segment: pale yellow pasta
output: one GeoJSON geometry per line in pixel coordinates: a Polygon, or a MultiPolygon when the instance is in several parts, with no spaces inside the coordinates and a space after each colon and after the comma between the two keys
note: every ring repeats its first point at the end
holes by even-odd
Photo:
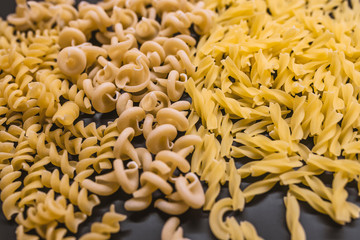
{"type": "Polygon", "coordinates": [[[129,108],[134,106],[134,104],[132,100],[131,101],[132,95],[128,93],[124,93],[119,96],[119,97],[116,104],[116,111],[119,116],[120,116],[122,112],[129,108]]]}
{"type": "Polygon", "coordinates": [[[158,22],[152,19],[148,19],[144,17],[136,24],[135,29],[135,35],[138,41],[138,42],[142,43],[146,41],[151,40],[156,37],[159,32],[160,28],[160,26],[158,22]]]}
{"type": "Polygon", "coordinates": [[[244,208],[245,202],[245,200],[244,194],[240,187],[241,181],[241,176],[237,174],[237,173],[234,161],[232,158],[229,163],[230,172],[229,177],[229,191],[233,201],[233,208],[235,209],[239,209],[241,212],[244,208]]]}
{"type": "Polygon", "coordinates": [[[131,143],[131,141],[134,137],[135,131],[133,128],[129,127],[125,129],[124,129],[118,137],[115,143],[114,148],[114,155],[116,158],[120,158],[126,160],[130,158],[136,162],[139,162],[137,154],[135,149],[131,143]]]}
{"type": "Polygon", "coordinates": [[[153,196],[149,195],[144,197],[134,198],[130,199],[125,202],[124,206],[127,211],[140,211],[145,209],[151,204],[152,200],[152,197],[153,196]]]}
{"type": "Polygon", "coordinates": [[[32,240],[38,240],[39,238],[38,236],[30,235],[25,233],[24,230],[24,226],[20,225],[16,228],[16,233],[17,239],[32,240]]]}
{"type": "Polygon", "coordinates": [[[228,230],[226,224],[222,219],[225,212],[232,210],[232,200],[229,198],[225,198],[218,201],[217,202],[212,208],[210,212],[209,221],[210,227],[213,233],[217,238],[222,239],[229,239],[229,235],[228,230]]]}
{"type": "Polygon", "coordinates": [[[147,93],[142,99],[140,102],[140,108],[141,106],[144,110],[153,114],[156,114],[160,109],[168,107],[170,105],[170,101],[168,96],[164,93],[160,91],[154,91],[147,93]]]}
{"type": "Polygon", "coordinates": [[[20,210],[16,203],[19,200],[21,196],[21,192],[16,190],[20,187],[21,183],[21,182],[15,180],[20,177],[21,173],[18,171],[14,171],[12,166],[8,164],[8,166],[2,169],[1,171],[0,178],[0,182],[1,186],[0,187],[2,191],[0,196],[2,201],[3,201],[2,205],[2,209],[6,218],[10,219],[13,214],[20,212],[20,210]]]}
{"type": "MultiPolygon", "coordinates": [[[[79,212],[75,212],[72,204],[67,205],[65,197],[59,196],[55,200],[54,191],[50,190],[47,194],[43,193],[38,195],[39,204],[35,207],[30,207],[27,211],[27,216],[26,220],[23,216],[23,213],[19,214],[16,219],[17,222],[31,229],[36,228],[37,225],[45,225],[50,223],[55,220],[63,222],[68,229],[73,232],[77,232],[78,225],[86,219],[86,215],[79,212]]],[[[38,232],[40,235],[42,234],[38,232]]]]}
{"type": "Polygon", "coordinates": [[[101,222],[96,222],[91,225],[91,232],[84,235],[80,238],[81,240],[92,239],[109,239],[111,233],[115,233],[119,231],[120,230],[120,226],[119,222],[126,220],[126,216],[118,213],[115,210],[115,205],[112,204],[109,211],[104,214],[101,222]]]}
{"type": "Polygon", "coordinates": [[[182,177],[178,177],[175,181],[175,187],[176,189],[183,201],[191,207],[195,209],[202,207],[205,201],[205,196],[201,185],[199,180],[195,174],[193,173],[189,173],[182,177]],[[189,181],[190,183],[187,182],[189,181]]]}
{"type": "Polygon", "coordinates": [[[95,181],[95,182],[89,179],[85,179],[81,182],[81,186],[89,191],[101,196],[108,196],[114,193],[119,189],[119,185],[118,183],[110,182],[99,182],[95,181]]]}
{"type": "Polygon", "coordinates": [[[60,107],[54,115],[53,117],[53,121],[57,121],[59,123],[63,125],[69,125],[73,123],[79,115],[79,108],[75,103],[71,102],[67,102],[62,106],[60,107]]]}
{"type": "Polygon", "coordinates": [[[114,82],[115,78],[118,73],[119,70],[113,62],[106,60],[103,56],[99,56],[98,61],[98,62],[103,68],[99,70],[96,68],[95,68],[90,72],[97,70],[97,71],[93,79],[96,83],[114,82]]]}
{"type": "Polygon", "coordinates": [[[183,201],[175,201],[169,200],[159,199],[155,201],[154,206],[156,208],[168,214],[173,215],[180,215],[186,212],[189,208],[189,206],[183,201]]]}
{"type": "Polygon", "coordinates": [[[58,65],[61,71],[65,74],[69,76],[74,76],[79,74],[83,72],[86,66],[86,56],[84,52],[80,49],[76,47],[66,47],[60,51],[58,56],[57,59],[58,65]]]}
{"type": "Polygon", "coordinates": [[[121,23],[124,28],[134,27],[138,20],[135,12],[129,9],[119,8],[121,7],[114,6],[112,17],[113,22],[117,23],[121,23]]]}
{"type": "Polygon", "coordinates": [[[284,202],[287,210],[286,213],[286,220],[288,228],[291,234],[291,239],[306,239],[305,233],[303,228],[299,220],[300,214],[300,210],[299,205],[295,197],[288,193],[288,195],[284,198],[284,202]]]}
{"type": "Polygon", "coordinates": [[[89,98],[90,98],[92,103],[92,107],[97,111],[103,113],[111,112],[115,109],[117,100],[120,93],[116,91],[116,87],[113,83],[107,82],[102,83],[95,87],[92,86],[91,81],[92,80],[86,79],[83,83],[83,87],[85,92],[89,98]]]}
{"type": "Polygon", "coordinates": [[[56,192],[57,192],[69,199],[71,203],[78,206],[81,211],[88,215],[91,215],[93,207],[94,207],[100,203],[99,198],[95,195],[88,195],[87,190],[83,188],[79,190],[79,185],[77,181],[74,181],[71,185],[69,181],[69,176],[66,174],[60,179],[58,170],[54,170],[52,173],[45,170],[44,169],[41,180],[44,186],[51,188],[56,192]]]}
{"type": "MultiPolygon", "coordinates": [[[[75,85],[70,86],[70,82],[68,81],[63,81],[61,87],[62,92],[63,90],[64,95],[63,97],[67,99],[76,103],[79,107],[80,111],[89,114],[94,114],[94,113],[90,99],[86,96],[86,94],[84,90],[80,89],[75,85]]],[[[81,75],[80,78],[85,77],[85,75],[81,75]]]]}
{"type": "Polygon", "coordinates": [[[188,127],[188,121],[185,115],[181,112],[175,109],[171,108],[164,108],[160,110],[159,110],[156,115],[156,119],[155,119],[159,125],[168,124],[170,124],[174,126],[179,131],[185,131],[188,127]]]}
{"type": "MultiPolygon", "coordinates": [[[[189,163],[186,159],[186,157],[189,153],[187,151],[187,155],[182,155],[180,151],[176,152],[167,150],[163,150],[156,154],[155,160],[161,161],[161,162],[165,163],[169,170],[170,175],[172,175],[176,168],[185,173],[189,171],[190,167],[189,163]]],[[[196,179],[194,175],[192,175],[192,180],[196,182],[196,179]]],[[[158,162],[154,162],[154,166],[156,163],[158,162]]]]}
{"type": "Polygon", "coordinates": [[[167,88],[167,96],[168,94],[170,100],[172,101],[176,101],[180,99],[184,90],[184,84],[187,80],[187,76],[183,73],[179,74],[176,70],[172,70],[169,74],[168,78],[166,79],[157,79],[158,83],[159,83],[167,88]]]}
{"type": "Polygon", "coordinates": [[[160,64],[164,61],[165,57],[165,52],[162,46],[158,43],[154,41],[147,41],[141,45],[140,50],[143,53],[148,57],[149,61],[150,62],[149,67],[153,67],[160,66],[160,64]]]}
{"type": "Polygon", "coordinates": [[[249,222],[248,221],[244,221],[240,223],[241,231],[242,229],[245,239],[250,239],[261,240],[264,238],[259,237],[256,231],[254,226],[249,222]]]}
{"type": "Polygon", "coordinates": [[[150,75],[148,67],[141,57],[139,56],[136,60],[137,64],[131,63],[128,64],[123,66],[119,69],[119,72],[115,80],[115,82],[116,86],[129,92],[138,92],[142,90],[148,86],[150,79],[150,75]]]}
{"type": "Polygon", "coordinates": [[[178,218],[174,217],[170,218],[169,218],[164,225],[161,234],[161,239],[164,240],[175,240],[186,239],[188,238],[183,238],[183,230],[180,226],[179,228],[180,221],[178,218]]]}
{"type": "MultiPolygon", "coordinates": [[[[216,10],[215,26],[206,25],[203,21],[197,31],[211,27],[210,33],[200,38],[195,55],[190,59],[197,69],[185,83],[185,87],[192,99],[192,110],[187,134],[196,134],[203,139],[202,144],[196,144],[190,167],[208,186],[205,196],[204,210],[229,211],[244,208],[243,201],[251,201],[256,195],[267,193],[278,183],[288,186],[290,195],[286,199],[289,229],[294,239],[305,239],[305,233],[298,221],[299,209],[296,200],[307,201],[312,208],[331,217],[336,223],[345,224],[358,216],[358,207],[348,200],[347,184],[357,178],[358,128],[358,92],[355,88],[359,80],[358,55],[354,55],[357,41],[349,31],[355,31],[360,7],[358,1],[351,7],[345,2],[335,1],[328,4],[322,1],[276,1],[223,1],[205,0],[206,9],[216,10]],[[231,199],[216,201],[221,185],[228,181],[231,199]],[[264,179],[251,182],[244,190],[240,185],[242,178],[262,175],[264,179]],[[333,183],[332,187],[326,186],[321,175],[326,171],[330,173],[333,183]],[[241,167],[235,167],[233,158],[241,163],[241,167]],[[198,121],[203,124],[199,127],[195,126],[198,121]],[[298,186],[303,183],[306,187],[298,186]]],[[[238,224],[233,217],[223,222],[210,213],[210,224],[215,235],[224,239],[256,239],[257,235],[253,226],[246,223],[238,224]],[[235,227],[240,225],[241,231],[235,227]],[[232,228],[227,229],[226,223],[232,228]]],[[[204,10],[198,10],[191,18],[195,22],[212,17],[204,10]]],[[[173,14],[167,19],[168,29],[182,26],[174,21],[182,16],[173,14]]],[[[171,58],[167,58],[177,71],[178,64],[171,58]]],[[[154,71],[167,72],[164,66],[154,71]]]]}
{"type": "Polygon", "coordinates": [[[215,236],[221,239],[255,239],[259,240],[263,238],[259,237],[253,225],[249,222],[243,221],[239,224],[234,217],[227,217],[223,222],[223,215],[228,211],[232,210],[232,198],[223,198],[216,203],[212,209],[210,213],[209,222],[210,222],[210,226],[215,236]]]}
{"type": "Polygon", "coordinates": [[[164,125],[160,125],[150,132],[147,137],[146,142],[146,146],[150,152],[155,154],[163,150],[171,149],[173,145],[172,141],[174,140],[177,134],[177,130],[176,127],[170,124],[162,124],[164,125]]]}
{"type": "Polygon", "coordinates": [[[61,48],[64,48],[69,46],[78,45],[84,43],[86,40],[86,36],[79,30],[75,28],[67,27],[66,27],[60,32],[59,37],[59,44],[61,48]]]}
{"type": "Polygon", "coordinates": [[[57,223],[56,222],[52,222],[52,223],[46,226],[46,229],[42,230],[44,232],[41,232],[38,230],[39,235],[43,235],[46,239],[59,239],[59,238],[67,240],[73,240],[76,238],[74,237],[65,237],[67,230],[64,228],[55,228],[57,227],[57,223]]]}
{"type": "MultiPolygon", "coordinates": [[[[18,224],[17,239],[72,239],[67,232],[77,233],[78,229],[100,202],[99,196],[113,195],[119,188],[133,197],[124,204],[127,210],[140,211],[152,204],[153,193],[158,190],[163,195],[154,202],[154,206],[165,213],[179,215],[191,208],[201,208],[205,202],[205,195],[198,176],[190,171],[190,165],[187,158],[201,142],[201,138],[193,134],[177,139],[179,132],[186,132],[190,126],[187,116],[190,109],[190,102],[181,101],[189,75],[194,74],[196,69],[191,60],[197,41],[191,34],[193,28],[197,34],[207,34],[213,22],[213,14],[208,10],[203,10],[203,3],[192,1],[104,1],[97,4],[82,2],[75,7],[73,0],[52,0],[41,2],[18,0],[16,12],[8,17],[7,22],[0,20],[0,123],[0,186],[5,216],[10,219],[14,214],[18,224]],[[81,119],[88,114],[115,112],[119,118],[100,126],[81,119]],[[146,148],[137,148],[133,142],[133,137],[144,136],[146,148]]],[[[109,239],[111,234],[121,230],[117,222],[125,220],[124,216],[116,213],[113,204],[100,223],[93,223],[90,234],[86,234],[79,239],[109,239]]],[[[183,239],[181,231],[176,231],[173,239],[183,239]]],[[[209,192],[218,191],[217,178],[209,192]]],[[[227,136],[230,128],[227,124],[223,131],[227,136]]],[[[225,172],[226,165],[221,161],[221,169],[225,172]]],[[[215,165],[209,168],[215,176],[215,165]]]]}
{"type": "Polygon", "coordinates": [[[143,133],[143,129],[139,126],[139,122],[145,119],[145,112],[143,108],[137,107],[130,107],[124,111],[120,114],[117,122],[117,126],[120,133],[121,132],[125,129],[129,127],[133,129],[135,132],[135,136],[137,136],[143,133]]]}
{"type": "Polygon", "coordinates": [[[124,168],[124,165],[121,159],[118,159],[113,162],[114,167],[114,174],[116,177],[117,181],[125,192],[129,194],[135,192],[135,190],[137,190],[139,183],[139,176],[138,167],[137,163],[133,162],[129,162],[127,165],[127,169],[124,168]]]}

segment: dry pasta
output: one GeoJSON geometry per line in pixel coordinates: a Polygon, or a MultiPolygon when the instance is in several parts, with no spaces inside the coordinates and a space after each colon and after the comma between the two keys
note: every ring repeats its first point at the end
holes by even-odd
{"type": "MultiPolygon", "coordinates": [[[[208,32],[213,20],[211,11],[203,9],[203,4],[191,1],[105,1],[94,4],[82,2],[75,6],[74,0],[47,0],[40,2],[17,0],[16,12],[9,15],[6,21],[0,20],[0,181],[1,199],[6,219],[14,218],[18,226],[16,233],[18,239],[73,239],[82,223],[86,222],[100,203],[100,196],[112,195],[120,188],[133,197],[125,203],[126,210],[139,211],[151,205],[169,214],[180,214],[191,208],[201,208],[205,201],[204,192],[197,175],[190,172],[190,165],[186,159],[202,140],[194,135],[179,137],[179,132],[184,132],[189,128],[188,117],[190,102],[181,101],[189,75],[195,73],[195,67],[190,59],[195,50],[196,36],[208,32]],[[91,115],[110,112],[116,116],[113,120],[99,126],[94,123],[87,124],[81,118],[86,114],[91,115]],[[143,137],[146,148],[135,146],[133,137],[143,137]],[[153,201],[153,194],[158,189],[163,193],[153,201]]],[[[119,221],[125,220],[126,216],[116,213],[113,204],[109,212],[105,213],[101,223],[93,223],[90,232],[79,239],[109,239],[113,233],[120,231],[119,221]]],[[[174,238],[183,238],[180,230],[174,233],[174,238]]]]}
{"type": "Polygon", "coordinates": [[[161,237],[162,240],[168,240],[166,239],[173,240],[180,240],[182,239],[187,240],[187,238],[183,238],[183,230],[180,226],[179,228],[180,221],[178,218],[174,217],[170,218],[169,218],[165,224],[162,230],[161,237]]]}
{"type": "Polygon", "coordinates": [[[300,211],[298,200],[306,202],[317,211],[327,215],[339,224],[348,223],[359,215],[359,208],[348,200],[348,182],[358,181],[358,130],[359,106],[358,102],[359,60],[356,32],[360,6],[359,1],[351,1],[350,5],[345,1],[287,1],[283,0],[271,1],[224,1],[204,0],[205,8],[216,11],[215,25],[211,27],[210,33],[201,37],[195,56],[191,59],[197,67],[185,84],[186,90],[192,98],[192,107],[187,134],[196,134],[202,138],[202,144],[196,145],[190,168],[200,175],[200,179],[207,182],[208,188],[205,194],[204,210],[210,210],[210,226],[215,236],[221,239],[257,239],[253,227],[247,223],[239,225],[234,217],[228,217],[224,220],[221,216],[227,211],[239,210],[246,211],[246,203],[251,201],[255,196],[269,192],[278,183],[288,187],[288,194],[285,198],[287,225],[293,239],[306,239],[305,232],[299,220],[300,211]],[[227,181],[229,186],[230,198],[217,200],[221,187],[227,181]],[[250,176],[263,178],[243,188],[240,184],[243,179],[250,176]],[[331,174],[332,186],[328,187],[324,184],[322,175],[325,171],[331,174]],[[196,126],[196,122],[201,122],[201,127],[196,126]]]}
{"type": "MultiPolygon", "coordinates": [[[[4,214],[7,219],[14,218],[19,225],[16,232],[18,239],[71,239],[100,202],[99,196],[111,196],[120,189],[132,197],[123,204],[127,211],[140,211],[152,206],[170,215],[181,215],[190,208],[210,211],[209,224],[214,235],[221,239],[260,239],[254,226],[246,221],[238,223],[235,217],[222,218],[227,211],[246,211],[246,204],[259,195],[268,193],[277,183],[287,187],[289,192],[284,199],[287,225],[293,239],[305,239],[306,235],[299,220],[300,212],[298,201],[304,201],[317,211],[327,215],[339,224],[345,224],[359,217],[360,208],[348,199],[348,182],[359,181],[360,169],[358,162],[360,115],[359,95],[360,71],[359,33],[360,3],[337,0],[329,2],[323,1],[208,0],[200,1],[157,0],[141,1],[106,0],[95,4],[81,2],[75,7],[73,0],[46,0],[42,2],[17,0],[16,12],[0,22],[0,186],[4,214]],[[109,112],[117,117],[101,126],[81,120],[82,115],[109,112]],[[249,176],[263,178],[244,187],[240,183],[249,176]],[[332,183],[329,187],[321,180],[324,172],[331,173],[332,183]],[[228,185],[229,197],[218,199],[224,183],[228,185]],[[191,96],[191,104],[181,99],[185,91],[191,96]],[[134,141],[142,137],[145,145],[140,147],[134,141]],[[208,185],[204,193],[200,180],[208,185]]],[[[126,216],[116,213],[113,204],[100,223],[93,223],[90,232],[80,239],[106,239],[120,230],[119,221],[125,220],[126,216]]],[[[170,218],[163,228],[161,239],[184,239],[178,218],[170,218]]]]}

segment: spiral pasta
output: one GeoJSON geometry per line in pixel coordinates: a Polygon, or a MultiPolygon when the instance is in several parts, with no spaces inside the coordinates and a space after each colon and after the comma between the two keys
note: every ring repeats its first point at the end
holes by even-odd
{"type": "Polygon", "coordinates": [[[14,181],[21,176],[21,172],[19,171],[14,171],[13,167],[10,165],[1,170],[0,178],[1,188],[1,194],[0,196],[3,203],[2,205],[4,214],[7,219],[10,219],[12,215],[20,212],[20,208],[16,205],[17,201],[21,198],[21,192],[16,190],[20,187],[21,183],[20,181],[14,181]]]}
{"type": "Polygon", "coordinates": [[[169,218],[165,224],[162,230],[161,237],[162,240],[169,239],[186,239],[188,238],[183,238],[183,229],[180,227],[177,226],[180,224],[180,220],[178,218],[174,217],[171,217],[173,218],[169,218]]]}
{"type": "MultiPolygon", "coordinates": [[[[210,216],[210,225],[214,234],[221,239],[230,239],[256,238],[252,227],[247,223],[242,224],[246,229],[235,229],[239,224],[231,217],[225,221],[214,217],[225,212],[244,208],[244,203],[252,200],[256,195],[268,192],[279,182],[287,187],[288,195],[285,199],[287,225],[293,239],[305,239],[305,233],[299,221],[298,200],[306,202],[317,211],[327,215],[339,224],[345,224],[358,215],[358,209],[348,199],[347,183],[356,179],[358,141],[357,137],[358,125],[358,93],[354,91],[358,83],[358,56],[354,56],[357,41],[345,30],[356,31],[354,24],[360,15],[356,12],[360,6],[357,2],[352,6],[340,1],[332,2],[334,9],[324,3],[310,1],[305,4],[301,1],[220,1],[206,0],[205,7],[217,11],[216,26],[200,25],[198,30],[210,27],[210,33],[200,38],[195,56],[191,59],[196,68],[184,85],[192,100],[192,111],[190,115],[190,129],[185,133],[198,135],[203,139],[202,144],[196,145],[190,166],[208,185],[204,208],[218,213],[210,216]],[[216,201],[221,187],[227,181],[229,185],[230,198],[216,201]],[[244,188],[240,186],[241,179],[249,177],[265,176],[244,188]],[[326,170],[333,182],[331,187],[326,186],[322,175],[326,170]],[[339,192],[339,196],[332,196],[333,191],[339,192]],[[235,166],[234,161],[239,162],[241,166],[235,166]],[[340,203],[345,207],[340,210],[340,203]],[[199,121],[203,126],[197,127],[199,121]]],[[[205,18],[203,9],[192,16],[195,22],[205,18]]],[[[180,28],[173,14],[166,23],[180,28]]]]}
{"type": "Polygon", "coordinates": [[[137,191],[133,192],[133,198],[125,202],[125,207],[127,210],[134,211],[144,209],[150,205],[152,198],[152,193],[159,189],[163,194],[167,195],[168,200],[160,199],[156,200],[154,204],[155,207],[167,213],[178,215],[188,210],[189,207],[196,208],[202,207],[205,201],[203,190],[199,181],[196,175],[191,173],[186,174],[185,177],[181,176],[173,178],[172,175],[177,168],[182,172],[188,172],[190,167],[185,158],[192,150],[193,148],[192,144],[197,143],[196,141],[180,149],[181,144],[175,142],[174,144],[176,152],[168,150],[163,150],[157,153],[154,161],[150,163],[149,170],[145,171],[140,177],[140,182],[141,186],[137,191]],[[167,182],[170,181],[175,181],[175,189],[167,182]],[[186,149],[190,147],[190,151],[186,149]]]}
{"type": "MultiPolygon", "coordinates": [[[[107,0],[94,4],[82,2],[76,6],[73,0],[47,0],[42,2],[17,0],[16,12],[0,23],[0,185],[4,213],[7,219],[15,218],[18,224],[17,239],[72,239],[67,232],[76,233],[100,202],[99,196],[113,195],[120,189],[132,197],[125,202],[125,210],[140,211],[152,205],[161,211],[171,215],[181,215],[190,208],[210,211],[210,226],[215,236],[222,239],[260,239],[253,225],[246,221],[238,223],[234,217],[222,218],[227,211],[244,210],[245,204],[268,192],[279,182],[289,192],[285,199],[287,224],[293,239],[305,239],[305,233],[300,224],[298,200],[308,202],[311,207],[340,224],[348,223],[359,216],[359,207],[348,200],[348,183],[359,180],[358,154],[360,147],[358,139],[359,120],[359,29],[358,25],[360,5],[357,1],[349,5],[344,1],[277,1],[152,0],[140,1],[107,0]],[[228,185],[229,198],[218,200],[223,185],[228,185]],[[331,185],[325,185],[321,178],[324,172],[330,173],[331,185]],[[260,178],[243,188],[242,180],[248,177],[260,178]],[[191,96],[191,102],[183,100],[185,91],[191,96]],[[90,116],[99,121],[88,124],[90,116]],[[208,185],[204,193],[202,182],[208,185]]],[[[118,222],[126,217],[117,213],[113,204],[100,222],[93,224],[90,232],[80,239],[109,239],[111,234],[121,231],[118,222]]],[[[178,220],[172,217],[165,225],[162,239],[184,239],[178,220]]]]}
{"type": "Polygon", "coordinates": [[[107,212],[103,215],[102,220],[101,222],[96,222],[91,225],[91,232],[84,235],[80,238],[81,240],[90,239],[109,239],[111,233],[115,233],[119,231],[120,230],[120,226],[119,222],[124,221],[127,217],[123,215],[115,212],[115,205],[111,205],[110,208],[109,212],[107,212]]]}
{"type": "Polygon", "coordinates": [[[66,228],[75,233],[80,223],[81,223],[86,219],[86,215],[79,212],[75,212],[74,207],[72,204],[67,205],[66,200],[62,195],[56,198],[53,190],[51,190],[46,194],[43,193],[42,199],[39,202],[37,206],[32,206],[27,209],[27,218],[24,218],[23,213],[21,213],[16,217],[16,221],[20,224],[24,225],[28,230],[32,229],[36,229],[36,230],[40,236],[41,234],[39,226],[45,226],[49,224],[53,221],[58,221],[65,224],[66,228]]]}
{"type": "Polygon", "coordinates": [[[286,216],[288,228],[293,236],[294,236],[294,239],[306,239],[304,230],[299,221],[299,219],[300,211],[299,206],[295,197],[289,194],[284,199],[285,204],[288,210],[287,212],[287,216],[286,216]]]}
{"type": "Polygon", "coordinates": [[[60,180],[59,176],[59,172],[56,168],[52,173],[45,170],[41,175],[41,181],[46,187],[51,188],[56,192],[60,193],[63,196],[69,199],[71,203],[78,206],[81,211],[88,215],[91,215],[92,209],[101,202],[96,195],[88,195],[87,190],[83,188],[83,189],[79,190],[78,183],[77,181],[73,182],[70,186],[69,177],[66,173],[60,180]]]}
{"type": "Polygon", "coordinates": [[[216,237],[220,239],[230,239],[228,238],[235,239],[239,238],[248,239],[263,239],[258,236],[256,231],[254,227],[250,222],[244,221],[239,224],[235,221],[237,220],[233,217],[227,217],[224,223],[223,219],[223,215],[228,211],[232,210],[232,198],[225,198],[218,201],[211,210],[209,218],[210,226],[212,230],[216,237]]]}
{"type": "MultiPolygon", "coordinates": [[[[185,90],[185,85],[189,75],[195,73],[195,67],[190,60],[196,44],[195,38],[190,35],[193,23],[196,32],[201,34],[209,31],[206,26],[212,23],[212,14],[200,4],[187,1],[182,7],[178,4],[152,1],[146,4],[141,1],[106,1],[93,4],[82,2],[75,8],[72,1],[62,0],[39,2],[29,2],[18,0],[16,12],[8,17],[8,22],[15,27],[3,26],[0,44],[7,50],[0,52],[0,67],[5,70],[1,73],[1,122],[5,124],[0,135],[1,142],[8,142],[1,150],[1,167],[7,175],[15,177],[6,166],[12,166],[14,172],[25,170],[28,174],[21,190],[12,185],[10,195],[17,197],[17,191],[21,191],[20,197],[12,200],[21,208],[15,220],[23,227],[18,228],[18,237],[32,236],[27,232],[34,229],[39,236],[45,238],[64,238],[67,232],[58,225],[63,223],[68,230],[75,233],[78,227],[99,203],[98,195],[111,195],[120,188],[134,197],[125,204],[131,210],[144,209],[151,204],[153,192],[160,188],[163,194],[153,205],[168,213],[181,214],[190,208],[201,208],[206,200],[198,176],[191,173],[186,158],[201,141],[197,136],[178,137],[179,132],[185,132],[189,127],[187,116],[190,104],[180,100],[185,90]],[[118,115],[117,119],[100,126],[93,123],[88,124],[80,119],[84,114],[107,113],[116,110],[118,115]],[[133,138],[141,135],[146,139],[145,148],[134,146],[133,138]],[[175,173],[178,168],[182,172],[179,177],[175,173]],[[156,154],[155,161],[150,153],[156,154]]],[[[116,228],[102,236],[95,232],[96,238],[108,238],[110,234],[120,230],[116,228]]],[[[94,235],[85,235],[90,238],[94,235]]]]}

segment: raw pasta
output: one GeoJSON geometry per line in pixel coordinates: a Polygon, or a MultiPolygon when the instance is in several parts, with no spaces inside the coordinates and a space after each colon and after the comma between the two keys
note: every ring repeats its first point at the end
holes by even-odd
{"type": "Polygon", "coordinates": [[[126,220],[126,216],[115,212],[115,205],[111,205],[110,208],[109,212],[105,213],[102,218],[102,222],[96,222],[91,225],[91,232],[84,235],[80,238],[82,240],[109,239],[111,233],[115,233],[119,231],[120,230],[120,226],[119,222],[126,220]]]}
{"type": "MultiPolygon", "coordinates": [[[[360,208],[348,200],[348,182],[359,181],[360,169],[358,162],[360,111],[359,99],[360,67],[359,63],[360,3],[353,1],[350,7],[344,0],[320,1],[211,0],[197,1],[159,0],[139,1],[107,0],[94,4],[82,1],[76,8],[73,0],[46,0],[42,2],[17,0],[16,12],[0,22],[0,194],[5,217],[19,223],[16,233],[18,239],[72,239],[80,226],[100,203],[100,196],[114,195],[120,189],[132,197],[123,204],[127,211],[141,211],[153,204],[155,208],[170,215],[181,215],[190,208],[210,211],[209,223],[214,235],[221,239],[260,239],[253,225],[246,221],[238,223],[235,217],[223,217],[227,211],[246,211],[245,205],[258,195],[265,194],[278,184],[289,187],[285,199],[287,225],[293,239],[306,239],[305,232],[299,220],[300,211],[298,201],[304,201],[317,211],[327,215],[341,225],[359,217],[360,208]],[[110,112],[117,117],[101,126],[81,120],[81,116],[110,112]],[[249,176],[263,178],[243,188],[241,182],[249,176]],[[229,197],[218,199],[224,183],[228,183],[229,197]],[[331,173],[331,188],[322,181],[323,172],[331,173]],[[191,96],[191,103],[181,100],[184,90],[191,96]],[[144,140],[144,148],[133,143],[139,138],[144,140]],[[208,185],[205,194],[200,180],[208,185]]],[[[113,204],[100,222],[93,224],[90,232],[80,239],[106,239],[120,230],[119,221],[125,220],[125,216],[117,213],[113,204]]],[[[170,218],[163,228],[162,239],[184,239],[178,218],[170,218]]]]}
{"type": "Polygon", "coordinates": [[[165,224],[162,230],[161,237],[162,240],[187,240],[187,238],[183,238],[183,230],[180,226],[179,228],[180,221],[178,218],[174,217],[170,218],[169,218],[165,224]]]}
{"type": "MultiPolygon", "coordinates": [[[[100,203],[100,196],[114,195],[120,189],[133,197],[124,203],[128,211],[140,211],[151,205],[169,214],[178,215],[192,208],[201,208],[205,201],[204,191],[197,175],[191,172],[187,158],[202,139],[193,135],[179,137],[179,132],[185,132],[189,126],[188,120],[189,102],[181,101],[189,75],[195,73],[195,67],[190,59],[195,50],[196,41],[195,36],[208,32],[213,20],[212,11],[203,9],[203,4],[191,1],[105,1],[94,4],[81,1],[76,8],[73,0],[47,0],[40,2],[17,0],[16,12],[8,16],[6,21],[0,19],[0,189],[4,215],[10,220],[14,218],[18,226],[16,233],[18,239],[74,239],[80,225],[88,220],[100,203]],[[94,115],[101,113],[111,113],[117,117],[99,127],[94,123],[87,124],[81,119],[85,114],[94,115]],[[146,148],[134,145],[133,137],[143,137],[146,148]],[[153,200],[153,192],[161,190],[162,195],[153,200]]],[[[109,239],[113,233],[120,231],[119,221],[125,220],[125,216],[115,212],[115,206],[111,205],[109,212],[105,213],[101,223],[93,223],[90,231],[79,239],[109,239]]],[[[174,235],[183,238],[180,232],[174,235]]]]}
{"type": "Polygon", "coordinates": [[[196,134],[202,138],[202,144],[196,145],[191,162],[191,170],[200,175],[200,179],[207,182],[208,188],[205,194],[204,210],[210,210],[210,226],[215,236],[221,239],[257,239],[253,226],[248,223],[238,224],[234,217],[221,218],[226,211],[246,211],[245,205],[257,195],[268,193],[277,183],[288,187],[288,194],[284,199],[287,211],[286,220],[292,239],[306,239],[305,232],[299,220],[300,211],[298,200],[306,202],[317,211],[327,215],[339,224],[346,224],[359,216],[360,207],[348,200],[348,183],[352,181],[359,182],[358,178],[359,82],[359,49],[357,32],[360,6],[358,1],[316,1],[288,1],[282,0],[270,1],[256,0],[225,1],[205,0],[205,8],[216,11],[215,25],[200,39],[195,56],[191,60],[198,67],[185,84],[186,90],[192,98],[192,107],[187,134],[196,134]],[[218,199],[220,188],[227,181],[231,198],[218,199]],[[243,188],[240,182],[250,176],[262,178],[243,188]],[[326,186],[322,179],[326,171],[333,181],[331,187],[326,186]]]}

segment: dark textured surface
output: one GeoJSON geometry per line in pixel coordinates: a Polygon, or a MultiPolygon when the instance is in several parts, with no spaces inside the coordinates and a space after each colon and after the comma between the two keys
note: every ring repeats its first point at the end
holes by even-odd
{"type": "MultiPolygon", "coordinates": [[[[111,203],[115,203],[117,212],[124,213],[128,216],[127,220],[121,223],[121,232],[112,236],[112,239],[134,240],[141,239],[156,240],[160,239],[160,235],[163,224],[169,216],[152,208],[145,211],[134,213],[126,213],[123,206],[124,200],[128,199],[130,196],[119,191],[110,197],[103,197],[101,205],[94,208],[93,214],[87,221],[80,225],[78,236],[82,235],[90,230],[91,223],[95,221],[100,221],[103,214],[108,210],[111,203]]],[[[271,192],[262,196],[255,197],[252,202],[246,205],[244,212],[240,213],[233,213],[239,220],[247,220],[254,224],[260,236],[266,239],[282,240],[283,239],[291,239],[286,227],[285,216],[285,208],[283,202],[283,198],[286,194],[287,188],[281,187],[277,185],[271,192]]],[[[345,226],[341,226],[331,221],[329,217],[318,213],[305,203],[300,203],[301,209],[301,221],[305,229],[306,233],[308,239],[338,239],[351,240],[360,238],[360,220],[355,220],[351,223],[345,226]]],[[[194,240],[207,239],[215,239],[210,232],[208,224],[208,213],[198,210],[190,210],[181,217],[181,224],[184,229],[185,236],[194,240]]],[[[7,221],[0,210],[0,240],[15,239],[15,231],[16,225],[14,221],[7,221]]],[[[2,18],[5,19],[7,14],[15,11],[15,0],[6,1],[0,0],[0,13],[2,18]]],[[[105,123],[112,116],[108,114],[97,114],[91,119],[85,117],[86,122],[94,121],[98,123],[105,123]]],[[[348,188],[350,200],[358,204],[360,203],[355,184],[350,184],[348,188]]],[[[226,187],[221,192],[221,198],[228,195],[226,187]]],[[[244,185],[249,183],[245,181],[244,185]]],[[[90,2],[97,2],[93,0],[90,2]]]]}

